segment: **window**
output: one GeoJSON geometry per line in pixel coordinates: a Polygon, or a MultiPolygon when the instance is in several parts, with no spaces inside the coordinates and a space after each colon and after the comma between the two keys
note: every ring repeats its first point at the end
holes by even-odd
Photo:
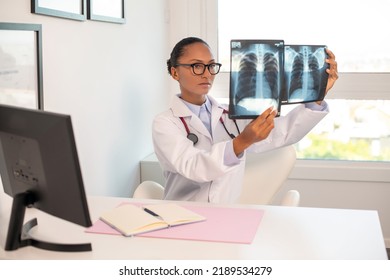
{"type": "MultiPolygon", "coordinates": [[[[340,78],[327,98],[333,111],[306,137],[296,145],[299,159],[330,159],[360,161],[390,161],[390,53],[388,49],[390,42],[390,32],[383,32],[383,28],[390,25],[390,19],[387,12],[390,0],[355,1],[350,3],[334,0],[323,2],[315,2],[308,0],[285,1],[281,0],[269,1],[247,0],[233,1],[219,0],[218,5],[218,59],[223,65],[221,71],[229,72],[230,56],[229,43],[231,39],[282,39],[289,44],[325,44],[335,53],[339,67],[340,78]]],[[[219,97],[217,84],[217,97],[226,98],[227,88],[219,97]]],[[[283,106],[281,110],[287,112],[290,106],[283,106]]],[[[226,76],[219,79],[226,82],[226,76]]],[[[228,74],[221,72],[220,77],[228,74]]]]}
{"type": "Polygon", "coordinates": [[[383,0],[357,1],[350,3],[337,0],[329,0],[325,2],[314,2],[310,0],[296,0],[292,1],[278,0],[269,1],[247,0],[234,1],[218,0],[218,33],[219,47],[218,54],[227,72],[229,65],[229,40],[234,39],[284,39],[286,44],[325,44],[336,53],[340,72],[390,72],[390,54],[389,50],[390,40],[390,32],[383,32],[384,28],[390,25],[390,18],[386,7],[390,6],[390,0],[383,0]]]}
{"type": "Polygon", "coordinates": [[[361,100],[339,99],[331,99],[327,100],[333,113],[331,113],[325,118],[302,140],[296,144],[296,149],[298,158],[307,159],[320,159],[343,160],[366,161],[390,161],[390,100],[361,100]]]}

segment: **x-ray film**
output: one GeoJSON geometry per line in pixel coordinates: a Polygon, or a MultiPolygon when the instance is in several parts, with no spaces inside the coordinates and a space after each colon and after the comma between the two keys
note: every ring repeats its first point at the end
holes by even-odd
{"type": "Polygon", "coordinates": [[[231,40],[231,62],[230,85],[229,108],[229,116],[232,118],[255,118],[268,108],[272,107],[279,112],[281,103],[280,94],[283,86],[283,82],[281,72],[283,72],[283,62],[284,44],[283,40],[231,40]]]}
{"type": "Polygon", "coordinates": [[[328,75],[325,70],[329,67],[325,61],[326,57],[325,46],[321,45],[285,45],[283,40],[231,40],[231,65],[230,80],[229,113],[230,118],[237,119],[246,119],[255,118],[268,108],[273,107],[280,114],[281,105],[286,104],[302,103],[323,100],[327,83],[328,75]]]}
{"type": "Polygon", "coordinates": [[[282,104],[303,103],[308,102],[319,101],[324,99],[328,76],[326,70],[329,65],[325,62],[326,56],[325,46],[303,45],[285,45],[284,66],[284,84],[285,86],[283,91],[282,104]]]}

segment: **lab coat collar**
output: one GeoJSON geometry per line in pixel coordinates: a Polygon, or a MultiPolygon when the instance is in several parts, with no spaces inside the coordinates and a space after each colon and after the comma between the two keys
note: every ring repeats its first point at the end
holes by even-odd
{"type": "Polygon", "coordinates": [[[189,108],[184,104],[180,98],[180,94],[178,94],[174,96],[171,101],[170,108],[173,114],[173,116],[180,118],[181,117],[191,117],[193,114],[189,108]]]}
{"type": "MultiPolygon", "coordinates": [[[[203,135],[207,137],[211,140],[212,138],[209,132],[198,117],[192,117],[195,116],[191,110],[186,106],[180,98],[180,94],[177,94],[172,98],[170,107],[172,112],[173,116],[178,118],[182,117],[186,118],[187,117],[191,118],[189,120],[185,120],[189,123],[189,125],[203,135]]],[[[208,96],[212,106],[211,110],[211,114],[212,118],[211,123],[212,130],[213,132],[220,118],[223,113],[224,109],[212,96],[208,96]]]]}
{"type": "MultiPolygon", "coordinates": [[[[180,98],[180,94],[174,95],[171,101],[170,107],[174,116],[179,118],[180,117],[191,117],[193,114],[191,110],[186,106],[180,98]]],[[[212,111],[211,111],[213,118],[212,122],[213,122],[215,117],[219,120],[219,117],[223,114],[224,108],[211,96],[207,96],[212,106],[212,111]]]]}

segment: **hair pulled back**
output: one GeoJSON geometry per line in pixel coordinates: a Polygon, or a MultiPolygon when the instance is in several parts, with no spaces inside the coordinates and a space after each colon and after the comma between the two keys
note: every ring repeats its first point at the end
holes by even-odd
{"type": "Polygon", "coordinates": [[[185,47],[194,43],[202,43],[209,47],[209,45],[203,40],[199,38],[195,37],[187,37],[178,42],[174,47],[170,55],[170,57],[167,61],[167,69],[169,74],[171,75],[171,67],[173,67],[177,66],[179,58],[184,54],[185,48],[185,47]]]}

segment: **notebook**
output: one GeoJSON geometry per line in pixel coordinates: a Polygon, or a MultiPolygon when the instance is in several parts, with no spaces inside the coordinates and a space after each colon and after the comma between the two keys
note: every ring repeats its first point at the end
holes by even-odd
{"type": "MultiPolygon", "coordinates": [[[[137,237],[161,238],[200,241],[232,243],[248,244],[252,243],[265,212],[265,210],[261,209],[226,207],[217,207],[203,206],[185,205],[184,207],[205,217],[205,221],[197,223],[192,223],[181,226],[174,227],[170,227],[137,235],[137,237]]],[[[92,226],[86,229],[86,233],[121,235],[121,233],[105,223],[101,220],[97,220],[92,226]]],[[[130,203],[139,206],[139,203],[130,203]]],[[[125,201],[124,204],[130,204],[125,201]]]]}
{"type": "Polygon", "coordinates": [[[173,203],[166,203],[162,204],[147,205],[142,207],[132,204],[123,204],[102,214],[100,217],[101,220],[126,236],[130,236],[174,226],[204,221],[206,218],[192,211],[173,203]]]}

